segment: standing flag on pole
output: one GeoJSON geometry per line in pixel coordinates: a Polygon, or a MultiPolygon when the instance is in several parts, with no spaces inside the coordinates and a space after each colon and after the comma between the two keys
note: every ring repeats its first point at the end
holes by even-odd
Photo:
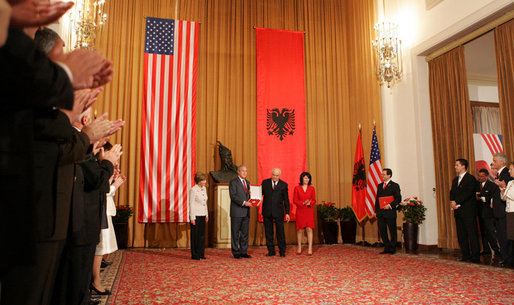
{"type": "Polygon", "coordinates": [[[352,185],[352,207],[359,222],[361,222],[367,215],[365,206],[366,184],[366,175],[365,171],[363,151],[360,130],[359,132],[357,144],[354,162],[354,167],[352,185]]]}
{"type": "Polygon", "coordinates": [[[374,127],[373,132],[371,149],[370,158],[370,163],[368,171],[367,186],[365,205],[366,211],[368,216],[372,217],[375,213],[375,202],[377,194],[377,185],[383,181],[382,176],[382,172],[381,157],[379,149],[377,137],[375,128],[374,127]]]}
{"type": "Polygon", "coordinates": [[[198,54],[198,23],[185,21],[154,18],[146,18],[146,26],[144,60],[144,76],[143,93],[141,160],[138,221],[144,223],[188,222],[188,192],[192,185],[192,179],[195,172],[195,131],[197,62],[198,54]]]}

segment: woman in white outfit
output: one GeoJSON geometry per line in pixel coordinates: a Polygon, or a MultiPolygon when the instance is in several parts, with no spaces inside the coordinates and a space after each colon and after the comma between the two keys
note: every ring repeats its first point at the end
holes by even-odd
{"type": "Polygon", "coordinates": [[[100,240],[96,248],[94,261],[93,263],[92,282],[90,288],[92,290],[97,294],[104,295],[109,295],[111,294],[109,290],[104,288],[101,284],[100,271],[102,259],[104,255],[112,253],[118,249],[116,239],[116,237],[111,217],[116,215],[116,207],[114,201],[115,192],[125,181],[127,177],[120,175],[116,165],[113,175],[110,180],[111,184],[109,193],[106,194],[107,206],[106,210],[108,225],[108,229],[102,229],[100,235],[100,240]]]}
{"type": "Polygon", "coordinates": [[[207,192],[206,187],[207,181],[207,177],[204,173],[196,172],[194,179],[196,184],[190,189],[189,212],[191,231],[191,251],[192,259],[197,260],[202,259],[206,259],[204,254],[205,246],[205,225],[208,220],[207,197],[207,192]]]}

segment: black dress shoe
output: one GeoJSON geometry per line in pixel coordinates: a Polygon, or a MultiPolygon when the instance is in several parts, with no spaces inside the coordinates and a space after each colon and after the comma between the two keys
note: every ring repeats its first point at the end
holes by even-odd
{"type": "Polygon", "coordinates": [[[91,289],[89,290],[96,293],[94,294],[101,295],[111,295],[111,292],[107,289],[106,288],[104,292],[100,291],[91,283],[89,287],[91,289]]]}
{"type": "Polygon", "coordinates": [[[471,260],[468,258],[460,258],[458,259],[457,260],[457,261],[464,262],[468,262],[471,260]]]}
{"type": "Polygon", "coordinates": [[[285,257],[285,253],[280,253],[280,257],[285,257]]]}
{"type": "Polygon", "coordinates": [[[113,262],[106,262],[106,261],[102,259],[101,266],[101,268],[104,268],[108,266],[112,265],[113,262]]]}
{"type": "Polygon", "coordinates": [[[200,259],[206,259],[206,257],[200,257],[200,259]]]}
{"type": "Polygon", "coordinates": [[[273,256],[275,256],[275,253],[269,252],[265,255],[268,257],[273,256]]]}
{"type": "Polygon", "coordinates": [[[101,303],[101,300],[99,299],[90,299],[88,304],[91,305],[96,305],[101,303]]]}
{"type": "Polygon", "coordinates": [[[395,251],[390,251],[389,254],[391,255],[393,255],[397,252],[395,251]]]}
{"type": "Polygon", "coordinates": [[[473,259],[469,260],[470,262],[480,264],[481,263],[480,259],[473,259]]]}
{"type": "Polygon", "coordinates": [[[510,267],[511,265],[508,261],[504,260],[502,260],[498,262],[498,266],[501,267],[510,267]]]}
{"type": "Polygon", "coordinates": [[[240,259],[241,257],[241,255],[239,254],[235,254],[234,257],[236,259],[240,259]]]}
{"type": "Polygon", "coordinates": [[[385,250],[379,253],[380,254],[389,254],[390,252],[385,250]]]}
{"type": "Polygon", "coordinates": [[[251,258],[251,256],[247,254],[242,254],[241,257],[244,258],[251,258]]]}
{"type": "Polygon", "coordinates": [[[192,257],[193,260],[200,260],[200,258],[196,257],[192,257]]]}

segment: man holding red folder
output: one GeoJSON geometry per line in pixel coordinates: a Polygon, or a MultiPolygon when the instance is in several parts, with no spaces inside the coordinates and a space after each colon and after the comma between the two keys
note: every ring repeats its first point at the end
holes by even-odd
{"type": "Polygon", "coordinates": [[[380,235],[384,244],[384,251],[379,254],[395,254],[396,250],[397,237],[396,220],[397,214],[396,209],[401,200],[401,193],[399,184],[391,181],[392,174],[392,170],[388,168],[384,168],[382,172],[382,177],[384,182],[380,183],[377,187],[377,196],[375,204],[375,209],[378,221],[380,235]],[[390,239],[387,232],[389,228],[390,239]]]}

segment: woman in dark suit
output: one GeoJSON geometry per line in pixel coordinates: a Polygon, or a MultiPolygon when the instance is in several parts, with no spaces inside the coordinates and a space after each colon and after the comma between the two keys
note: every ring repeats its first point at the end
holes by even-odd
{"type": "Polygon", "coordinates": [[[308,256],[312,255],[313,232],[314,224],[314,211],[313,207],[316,202],[315,190],[313,186],[311,186],[312,178],[309,172],[303,172],[300,176],[300,182],[298,186],[296,186],[294,190],[293,201],[297,208],[296,211],[296,223],[298,247],[297,254],[301,254],[302,248],[302,239],[305,230],[307,232],[308,244],[308,256]]]}

